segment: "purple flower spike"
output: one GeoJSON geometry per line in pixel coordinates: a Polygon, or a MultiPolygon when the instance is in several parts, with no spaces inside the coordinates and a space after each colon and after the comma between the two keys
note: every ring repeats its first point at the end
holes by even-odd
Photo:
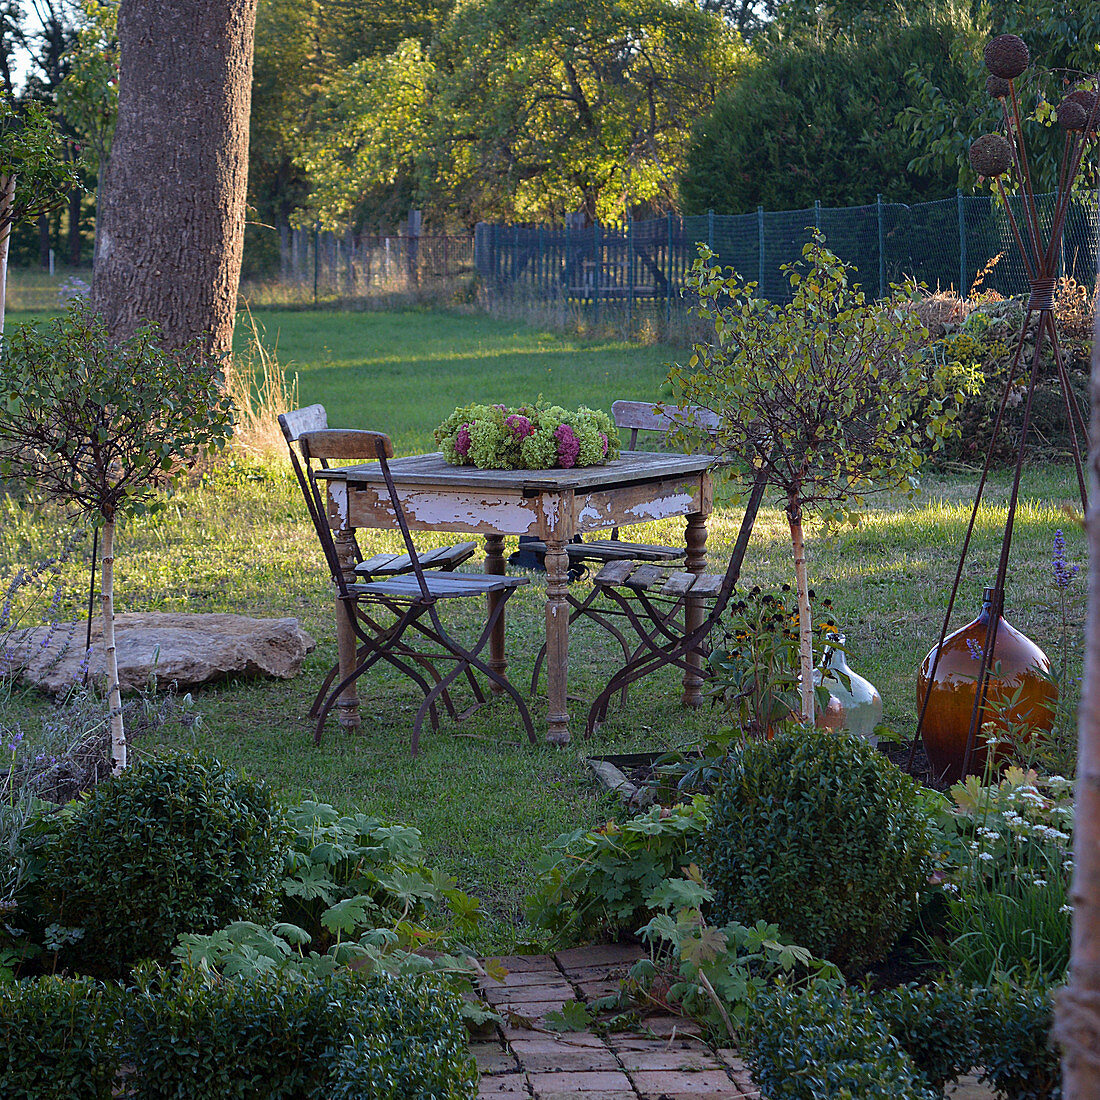
{"type": "Polygon", "coordinates": [[[977,661],[981,661],[983,654],[983,646],[974,639],[967,639],[966,644],[972,658],[977,661]]]}
{"type": "Polygon", "coordinates": [[[562,424],[554,431],[554,436],[558,443],[558,465],[563,468],[571,468],[575,466],[580,449],[580,444],[571,426],[567,424],[562,424]]]}
{"type": "Polygon", "coordinates": [[[1054,581],[1057,588],[1063,590],[1067,589],[1079,573],[1080,567],[1076,564],[1068,564],[1065,559],[1065,542],[1063,532],[1059,530],[1054,534],[1052,557],[1052,568],[1054,581]]]}
{"type": "Polygon", "coordinates": [[[457,432],[455,438],[455,449],[458,454],[464,458],[468,456],[471,440],[469,428],[469,424],[464,424],[457,432]]]}

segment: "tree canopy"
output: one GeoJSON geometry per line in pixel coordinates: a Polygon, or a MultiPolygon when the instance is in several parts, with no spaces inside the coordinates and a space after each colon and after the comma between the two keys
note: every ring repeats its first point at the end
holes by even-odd
{"type": "Polygon", "coordinates": [[[948,95],[964,95],[968,75],[958,56],[977,49],[979,56],[982,43],[969,19],[935,15],[912,22],[898,12],[868,30],[802,29],[768,45],[765,55],[696,125],[687,154],[681,189],[684,213],[744,213],[761,205],[770,210],[806,208],[817,201],[834,206],[865,204],[880,194],[888,201],[912,202],[944,197],[956,187],[956,173],[942,164],[921,161],[919,171],[909,165],[923,150],[917,135],[899,130],[896,117],[918,98],[905,76],[913,64],[923,65],[948,95]]]}

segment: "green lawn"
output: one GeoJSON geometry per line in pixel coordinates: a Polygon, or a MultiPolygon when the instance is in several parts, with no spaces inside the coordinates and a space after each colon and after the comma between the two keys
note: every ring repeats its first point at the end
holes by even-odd
{"type": "MultiPolygon", "coordinates": [[[[193,737],[176,735],[268,780],[286,798],[309,796],[413,824],[423,831],[430,857],[483,900],[490,915],[480,947],[505,950],[527,936],[520,912],[541,846],[558,832],[603,821],[613,808],[590,781],[582,760],[586,753],[680,746],[722,722],[716,710],[688,714],[680,709],[675,675],[656,676],[634,688],[625,708],[615,704],[599,737],[560,750],[528,746],[506,704],[434,735],[426,729],[418,759],[407,756],[416,692],[406,681],[382,672],[362,680],[364,730],[351,736],[331,725],[320,749],[313,747],[305,717],[313,692],[334,657],[330,587],[298,491],[284,463],[260,466],[236,460],[173,499],[166,510],[126,526],[118,548],[118,600],[121,610],[221,611],[298,616],[319,643],[300,677],[288,682],[233,682],[194,693],[205,722],[193,737]]],[[[614,397],[651,397],[673,350],[576,341],[482,318],[432,312],[335,314],[273,311],[259,315],[285,366],[298,373],[301,402],[324,401],[335,425],[368,425],[389,430],[404,452],[430,447],[431,429],[458,401],[519,401],[541,393],[563,403],[608,407],[614,397]]],[[[811,525],[808,545],[812,580],[847,632],[851,666],[879,685],[889,723],[908,735],[915,725],[915,670],[938,633],[977,477],[961,475],[927,477],[924,494],[915,501],[880,502],[861,526],[829,536],[811,525]]],[[[1050,576],[1050,544],[1056,528],[1066,531],[1068,558],[1084,561],[1084,533],[1061,509],[1075,495],[1070,470],[1051,467],[1030,471],[1018,520],[1007,598],[1008,618],[1053,654],[1060,647],[1060,614],[1050,576]]],[[[0,500],[0,575],[57,547],[59,526],[51,512],[0,500]]],[[[1008,478],[996,477],[979,523],[960,598],[959,626],[977,612],[983,586],[994,573],[1008,478]]],[[[778,584],[790,579],[790,549],[783,513],[771,502],[760,517],[745,566],[745,583],[778,584]]],[[[541,638],[542,580],[539,576],[510,603],[509,656],[518,683],[524,686],[541,638]]],[[[570,689],[589,701],[612,668],[609,652],[594,627],[573,634],[570,689]]],[[[708,544],[714,568],[723,568],[740,519],[737,508],[720,507],[712,519],[708,544]]],[[[1078,654],[1085,595],[1081,580],[1069,607],[1074,651],[1078,654]]],[[[683,537],[679,522],[638,529],[638,539],[666,542],[683,537]]],[[[25,716],[49,713],[41,698],[22,692],[12,703],[25,716]]],[[[366,552],[398,546],[394,535],[375,532],[366,539],[366,552]]],[[[587,706],[577,703],[572,710],[578,728],[587,706]]],[[[74,574],[69,589],[75,602],[82,583],[74,574]]]]}

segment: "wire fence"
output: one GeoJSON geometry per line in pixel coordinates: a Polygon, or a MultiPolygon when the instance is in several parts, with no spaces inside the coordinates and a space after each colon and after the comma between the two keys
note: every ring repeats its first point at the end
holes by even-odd
{"type": "MultiPolygon", "coordinates": [[[[474,265],[490,296],[551,300],[563,298],[598,315],[603,308],[662,310],[669,316],[685,306],[681,291],[700,244],[708,244],[722,266],[731,266],[743,278],[758,283],[757,294],[775,302],[789,301],[791,290],[782,266],[796,261],[815,227],[825,235],[828,247],[857,270],[856,279],[871,297],[886,297],[890,284],[911,276],[933,289],[954,289],[965,296],[981,273],[981,287],[1008,296],[1027,292],[1027,279],[1004,207],[989,196],[961,196],[915,205],[885,203],[843,208],[813,207],[797,210],[737,215],[669,216],[612,227],[598,224],[583,227],[480,224],[475,235],[474,265]]],[[[1095,196],[1072,199],[1060,258],[1061,272],[1091,287],[1097,273],[1098,220],[1095,196]]],[[[1040,222],[1048,233],[1056,196],[1037,195],[1040,222]]]]}

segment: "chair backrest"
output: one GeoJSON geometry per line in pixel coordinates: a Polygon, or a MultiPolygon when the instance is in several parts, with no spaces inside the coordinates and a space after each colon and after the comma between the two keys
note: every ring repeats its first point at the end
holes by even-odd
{"type": "MultiPolygon", "coordinates": [[[[346,463],[375,460],[375,441],[382,439],[392,456],[392,448],[387,437],[376,432],[347,429],[328,429],[325,406],[316,404],[279,415],[278,422],[287,442],[293,469],[303,494],[306,505],[334,581],[343,597],[347,595],[347,587],[327,515],[324,492],[318,485],[314,470],[327,468],[331,462],[346,463]]],[[[356,560],[363,560],[358,545],[353,537],[352,544],[356,560]]]]}
{"type": "Polygon", "coordinates": [[[651,402],[618,400],[612,403],[612,415],[617,427],[629,429],[631,433],[628,449],[635,450],[639,430],[665,434],[681,426],[693,427],[708,431],[716,430],[720,425],[720,418],[710,410],[695,406],[666,406],[651,402]]]}

